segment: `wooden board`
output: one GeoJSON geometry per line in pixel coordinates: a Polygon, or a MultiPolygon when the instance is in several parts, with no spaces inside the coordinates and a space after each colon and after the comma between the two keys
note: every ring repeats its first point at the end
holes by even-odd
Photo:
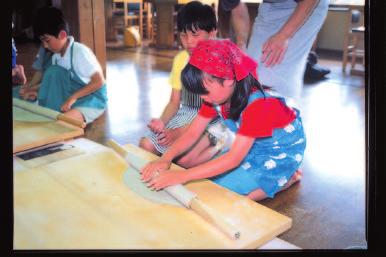
{"type": "MultiPolygon", "coordinates": [[[[226,219],[230,220],[241,229],[241,239],[232,240],[192,211],[183,207],[154,203],[131,191],[123,182],[123,175],[127,168],[127,163],[111,149],[86,139],[81,138],[65,143],[75,146],[72,150],[77,149],[77,154],[68,155],[63,152],[55,153],[58,161],[43,162],[38,160],[44,156],[26,162],[14,156],[14,249],[225,249],[256,248],[271,240],[291,227],[291,219],[257,203],[227,190],[207,180],[203,180],[186,184],[187,188],[197,193],[198,197],[226,219]]],[[[156,158],[132,145],[125,148],[142,158],[156,158]]]]}
{"type": "Polygon", "coordinates": [[[84,132],[82,128],[79,128],[63,121],[56,120],[41,116],[41,120],[39,123],[39,114],[25,110],[21,112],[19,107],[13,106],[13,153],[15,153],[51,143],[74,138],[75,137],[83,135],[84,132]],[[24,117],[17,117],[22,114],[24,117]]]}

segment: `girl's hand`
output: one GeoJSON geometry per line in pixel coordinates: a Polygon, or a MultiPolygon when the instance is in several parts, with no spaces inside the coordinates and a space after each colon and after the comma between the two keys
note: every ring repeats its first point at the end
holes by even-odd
{"type": "Polygon", "coordinates": [[[288,38],[285,37],[280,34],[275,34],[272,36],[264,43],[262,51],[263,53],[261,57],[261,62],[267,67],[273,66],[281,63],[288,47],[288,38]]]}
{"type": "Polygon", "coordinates": [[[165,130],[157,135],[157,139],[159,144],[162,146],[168,146],[176,140],[180,135],[179,130],[177,129],[165,129],[165,130]]]}
{"type": "Polygon", "coordinates": [[[162,120],[158,118],[153,118],[155,119],[151,119],[150,124],[149,122],[148,126],[154,133],[158,133],[163,132],[164,128],[165,130],[165,125],[163,121],[162,120]]]}
{"type": "Polygon", "coordinates": [[[69,97],[63,104],[61,107],[61,111],[64,112],[66,112],[70,110],[72,105],[75,103],[77,99],[73,98],[74,97],[69,97]]]}
{"type": "Polygon", "coordinates": [[[153,176],[147,186],[153,189],[154,190],[160,190],[166,187],[178,184],[183,184],[189,181],[187,172],[183,170],[169,170],[165,171],[159,172],[159,174],[155,176],[153,176]]]}
{"type": "Polygon", "coordinates": [[[141,176],[141,180],[145,182],[148,182],[154,176],[158,174],[159,174],[159,172],[167,170],[170,167],[171,163],[170,161],[167,161],[161,158],[158,159],[149,163],[144,167],[140,170],[141,176]]]}

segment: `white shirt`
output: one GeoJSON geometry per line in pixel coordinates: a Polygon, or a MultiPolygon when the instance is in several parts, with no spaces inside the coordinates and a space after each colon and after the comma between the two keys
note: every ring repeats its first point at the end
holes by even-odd
{"type": "Polygon", "coordinates": [[[71,48],[73,44],[73,57],[72,61],[73,65],[73,68],[75,72],[80,78],[84,83],[88,84],[90,81],[93,74],[98,71],[102,72],[102,69],[95,55],[90,48],[83,44],[78,42],[74,42],[74,38],[70,35],[68,38],[70,42],[63,56],[60,55],[60,53],[54,53],[52,57],[52,63],[60,66],[68,70],[71,68],[71,48]]]}

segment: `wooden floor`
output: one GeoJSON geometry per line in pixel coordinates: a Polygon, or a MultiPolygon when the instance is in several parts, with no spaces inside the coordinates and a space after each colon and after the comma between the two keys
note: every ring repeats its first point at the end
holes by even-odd
{"type": "MultiPolygon", "coordinates": [[[[293,227],[279,238],[306,249],[340,249],[355,246],[366,247],[365,196],[366,189],[365,148],[365,86],[363,77],[346,75],[341,72],[341,63],[337,57],[327,55],[319,60],[320,64],[333,70],[326,80],[305,84],[302,98],[298,103],[303,118],[307,139],[307,145],[303,167],[304,176],[301,182],[280,193],[273,199],[264,200],[261,203],[292,218],[293,227]]],[[[169,73],[175,51],[157,51],[153,49],[131,49],[119,48],[107,50],[107,79],[109,103],[107,112],[86,129],[85,136],[90,139],[103,144],[111,138],[122,144],[131,143],[137,144],[139,139],[146,132],[146,125],[150,118],[159,116],[170,95],[170,88],[167,83],[169,73]]],[[[31,44],[19,44],[18,63],[23,63],[30,79],[33,72],[30,67],[38,48],[31,44]]]]}

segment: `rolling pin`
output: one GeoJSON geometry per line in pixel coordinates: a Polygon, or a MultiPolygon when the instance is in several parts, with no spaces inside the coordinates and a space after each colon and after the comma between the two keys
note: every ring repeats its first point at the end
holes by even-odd
{"type": "MultiPolygon", "coordinates": [[[[208,222],[214,225],[225,234],[232,239],[239,239],[241,235],[240,231],[220,217],[208,206],[199,199],[196,194],[190,191],[180,184],[172,186],[170,186],[163,189],[164,190],[173,197],[180,202],[187,208],[192,210],[202,217],[208,222]]],[[[148,162],[139,158],[129,152],[124,148],[113,140],[109,139],[107,143],[113,149],[128,162],[129,165],[139,172],[148,162]]]]}
{"type": "Polygon", "coordinates": [[[29,111],[55,120],[61,120],[81,128],[85,128],[86,125],[85,122],[80,121],[64,115],[64,114],[51,109],[34,104],[30,103],[26,101],[15,98],[13,98],[13,105],[17,106],[18,107],[29,111]]]}

